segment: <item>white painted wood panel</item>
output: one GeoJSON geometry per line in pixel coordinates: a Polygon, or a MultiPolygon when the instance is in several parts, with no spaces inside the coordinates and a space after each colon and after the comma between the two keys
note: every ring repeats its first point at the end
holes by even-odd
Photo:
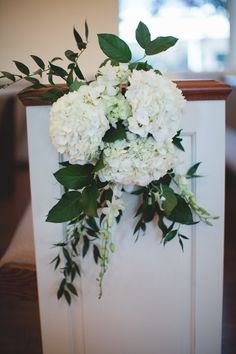
{"type": "Polygon", "coordinates": [[[60,195],[60,189],[52,175],[58,168],[58,156],[52,147],[48,137],[48,119],[49,107],[27,107],[27,114],[31,183],[40,310],[44,354],[210,354],[220,354],[221,340],[222,288],[223,254],[224,157],[224,101],[198,101],[188,102],[183,124],[186,150],[186,168],[192,163],[202,161],[201,172],[205,177],[198,180],[194,187],[199,203],[221,218],[211,227],[199,225],[184,228],[183,232],[191,237],[185,244],[184,254],[175,240],[164,248],[160,243],[160,236],[157,228],[151,222],[145,235],[136,244],[132,235],[135,222],[132,217],[137,201],[137,197],[127,195],[127,209],[120,223],[114,230],[113,235],[116,251],[111,258],[110,267],[104,281],[104,293],[102,299],[98,300],[98,289],[96,279],[98,270],[91,257],[83,261],[83,272],[80,284],[81,294],[69,309],[63,301],[58,302],[55,295],[57,287],[58,277],[49,264],[56,251],[49,246],[63,238],[63,230],[61,226],[45,222],[45,216],[60,195]]]}

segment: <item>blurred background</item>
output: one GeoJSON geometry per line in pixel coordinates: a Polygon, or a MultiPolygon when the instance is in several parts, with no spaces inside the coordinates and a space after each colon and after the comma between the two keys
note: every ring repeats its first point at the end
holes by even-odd
{"type": "MultiPolygon", "coordinates": [[[[135,43],[134,32],[140,19],[148,26],[153,37],[158,36],[172,35],[179,38],[177,46],[155,58],[150,57],[149,62],[172,79],[214,79],[223,81],[232,85],[232,92],[226,103],[226,202],[224,297],[222,354],[236,353],[236,241],[233,221],[236,217],[236,209],[234,205],[236,196],[236,0],[85,0],[40,0],[0,0],[0,70],[17,73],[12,60],[20,60],[32,69],[34,64],[30,58],[31,54],[38,55],[45,60],[62,55],[66,49],[76,49],[72,32],[74,24],[82,33],[84,20],[88,21],[90,34],[89,47],[86,54],[81,57],[81,67],[87,78],[91,79],[99,64],[103,61],[103,56],[97,45],[96,32],[118,33],[129,44],[136,60],[142,56],[135,43]]],[[[30,194],[25,109],[17,97],[17,93],[26,86],[24,82],[0,91],[0,311],[1,315],[0,328],[0,351],[5,354],[41,353],[40,328],[38,306],[30,205],[30,194]]]]}

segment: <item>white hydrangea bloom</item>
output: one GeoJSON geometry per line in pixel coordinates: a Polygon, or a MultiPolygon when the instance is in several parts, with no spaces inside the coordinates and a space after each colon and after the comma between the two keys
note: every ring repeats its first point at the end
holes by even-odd
{"type": "Polygon", "coordinates": [[[84,164],[98,158],[100,150],[103,148],[102,139],[105,133],[109,128],[109,123],[105,115],[105,111],[100,99],[99,100],[100,91],[97,87],[93,87],[89,85],[82,85],[78,91],[69,93],[57,100],[52,106],[50,114],[49,127],[49,134],[53,144],[58,152],[67,155],[71,164],[75,163],[84,164]]]}
{"type": "Polygon", "coordinates": [[[161,177],[166,174],[168,170],[172,168],[175,163],[175,149],[172,143],[162,144],[157,143],[152,137],[148,137],[147,139],[136,137],[136,139],[132,139],[128,141],[124,140],[118,140],[110,144],[106,144],[103,152],[105,167],[97,173],[102,181],[110,181],[126,185],[132,185],[147,186],[152,180],[157,180],[161,177]]]}
{"type": "Polygon", "coordinates": [[[96,78],[96,81],[94,81],[93,85],[101,87],[104,93],[110,96],[115,96],[119,91],[118,85],[127,85],[128,83],[128,78],[131,72],[128,68],[128,64],[121,64],[118,66],[112,66],[109,60],[106,64],[99,69],[98,74],[96,78]]]}
{"type": "Polygon", "coordinates": [[[128,119],[131,115],[131,108],[125,97],[120,93],[119,93],[115,96],[111,97],[107,95],[102,96],[102,100],[105,110],[106,115],[109,121],[113,127],[116,127],[116,124],[118,120],[122,120],[124,121],[128,119]]]}
{"type": "Polygon", "coordinates": [[[145,71],[141,70],[140,71],[134,70],[129,79],[130,84],[127,88],[125,95],[132,108],[132,116],[128,119],[130,131],[142,137],[147,137],[149,133],[153,136],[156,141],[160,142],[169,143],[176,134],[179,128],[179,122],[182,115],[182,110],[185,104],[185,101],[180,90],[176,86],[173,82],[162,76],[155,73],[154,70],[145,71]]]}

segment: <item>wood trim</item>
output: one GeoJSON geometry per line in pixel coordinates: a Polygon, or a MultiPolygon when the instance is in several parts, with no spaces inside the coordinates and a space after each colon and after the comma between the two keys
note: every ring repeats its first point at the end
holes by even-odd
{"type": "MultiPolygon", "coordinates": [[[[189,101],[200,100],[226,100],[231,91],[231,87],[228,85],[222,82],[214,80],[182,80],[180,81],[175,81],[179,89],[181,89],[185,98],[189,101]]],[[[51,103],[47,101],[40,99],[41,95],[52,87],[48,84],[46,88],[44,88],[35,90],[31,90],[20,93],[19,96],[20,99],[25,106],[31,106],[50,105],[51,103]]],[[[61,87],[67,87],[64,85],[57,85],[61,87]]]]}

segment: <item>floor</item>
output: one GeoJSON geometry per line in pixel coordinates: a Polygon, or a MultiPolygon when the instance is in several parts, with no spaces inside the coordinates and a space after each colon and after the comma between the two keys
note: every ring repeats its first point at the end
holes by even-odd
{"type": "MultiPolygon", "coordinates": [[[[42,354],[41,346],[38,305],[36,300],[32,301],[27,301],[10,297],[0,298],[0,352],[3,354],[42,354]]],[[[236,209],[234,206],[236,198],[236,176],[227,170],[226,177],[226,223],[225,246],[224,290],[223,338],[222,343],[222,354],[236,354],[236,255],[236,242],[234,225],[234,220],[236,220],[236,209]]],[[[0,239],[0,257],[6,248],[21,216],[30,198],[29,181],[29,177],[27,168],[17,168],[15,191],[13,195],[0,199],[0,228],[1,232],[0,239]]]]}

